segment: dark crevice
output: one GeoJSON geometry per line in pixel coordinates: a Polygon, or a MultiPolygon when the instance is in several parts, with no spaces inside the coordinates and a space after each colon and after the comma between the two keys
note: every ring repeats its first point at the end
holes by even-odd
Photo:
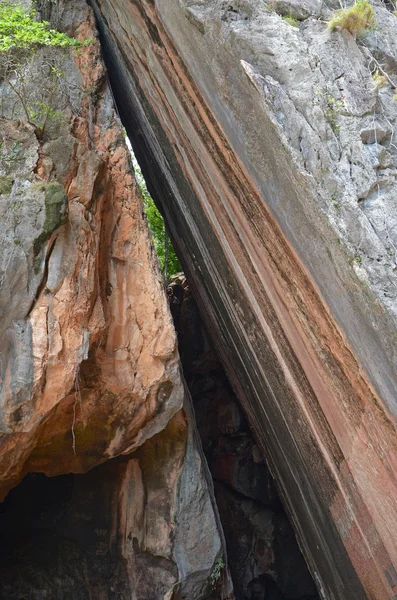
{"type": "Polygon", "coordinates": [[[201,319],[196,303],[183,276],[174,279],[169,288],[170,304],[178,336],[179,346],[184,373],[193,401],[198,429],[207,461],[213,478],[216,500],[227,544],[228,560],[237,600],[315,600],[319,599],[316,589],[298,545],[294,533],[282,506],[275,484],[227,378],[201,319]]]}
{"type": "MultiPolygon", "coordinates": [[[[184,278],[181,274],[168,288],[171,309],[177,330],[184,373],[194,405],[198,431],[214,485],[215,497],[226,542],[227,556],[223,555],[233,579],[236,600],[318,600],[318,595],[279,498],[276,487],[239,405],[201,320],[197,306],[184,278]]],[[[29,474],[18,487],[12,490],[0,507],[0,599],[8,600],[129,600],[133,593],[126,560],[124,532],[119,504],[120,494],[130,456],[114,459],[82,475],[65,475],[49,478],[42,474],[29,474]]],[[[164,558],[153,556],[128,536],[133,547],[135,568],[157,573],[158,581],[154,584],[151,575],[139,598],[147,600],[161,600],[167,588],[167,581],[178,578],[175,563],[164,558]]],[[[139,449],[131,458],[139,460],[146,455],[139,449]]],[[[136,508],[131,499],[128,505],[132,514],[136,508]]],[[[212,595],[211,600],[220,600],[221,595],[212,595]]],[[[204,600],[201,595],[188,600],[204,600]]]]}
{"type": "Polygon", "coordinates": [[[63,600],[126,599],[131,597],[125,561],[121,555],[116,535],[112,537],[115,500],[123,464],[127,459],[117,459],[96,468],[84,475],[65,475],[49,478],[42,474],[28,474],[22,483],[11,491],[0,507],[0,598],[7,600],[63,600]]]}

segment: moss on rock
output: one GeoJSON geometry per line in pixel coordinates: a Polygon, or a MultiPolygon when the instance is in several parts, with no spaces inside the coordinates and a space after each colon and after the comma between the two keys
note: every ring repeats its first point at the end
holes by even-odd
{"type": "Polygon", "coordinates": [[[12,177],[10,176],[0,176],[0,195],[3,195],[8,197],[11,193],[14,181],[12,177]]]}
{"type": "Polygon", "coordinates": [[[53,232],[65,223],[67,207],[67,195],[63,187],[58,182],[51,182],[44,185],[45,199],[45,219],[42,231],[39,236],[35,239],[33,248],[35,257],[39,254],[43,246],[48,240],[53,232]]]}

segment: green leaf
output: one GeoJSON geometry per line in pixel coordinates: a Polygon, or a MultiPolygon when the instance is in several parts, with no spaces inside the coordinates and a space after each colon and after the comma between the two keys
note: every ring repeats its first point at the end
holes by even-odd
{"type": "Polygon", "coordinates": [[[36,46],[45,46],[76,47],[88,45],[93,40],[87,40],[81,42],[74,38],[50,28],[48,22],[36,20],[36,13],[33,9],[29,10],[18,4],[12,4],[2,1],[0,4],[0,53],[8,52],[14,48],[19,49],[28,50],[36,46]]]}

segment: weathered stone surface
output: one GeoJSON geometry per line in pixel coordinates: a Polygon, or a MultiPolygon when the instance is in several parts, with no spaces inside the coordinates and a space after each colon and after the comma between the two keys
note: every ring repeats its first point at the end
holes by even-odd
{"type": "MultiPolygon", "coordinates": [[[[57,482],[32,487],[24,483],[0,506],[2,542],[0,597],[6,599],[103,599],[168,600],[185,597],[194,600],[214,597],[231,598],[232,590],[226,566],[220,574],[221,591],[213,585],[212,572],[221,558],[226,565],[225,549],[214,503],[212,484],[207,476],[181,375],[174,327],[120,123],[115,111],[97,39],[76,56],[56,50],[51,59],[61,61],[66,73],[54,100],[63,117],[50,120],[45,130],[27,122],[10,86],[4,82],[0,142],[0,498],[17,485],[26,473],[39,472],[73,483],[61,489],[52,502],[46,496],[57,482]],[[65,473],[83,474],[107,460],[107,464],[84,475],[64,478],[65,473]]],[[[43,4],[46,18],[80,39],[97,36],[93,13],[83,0],[43,4]]],[[[39,52],[29,63],[31,82],[40,75],[43,86],[45,73],[39,74],[45,54],[39,52]]]]}
{"type": "Polygon", "coordinates": [[[317,17],[321,14],[322,2],[319,0],[275,0],[269,2],[268,6],[279,14],[286,16],[290,16],[297,20],[304,20],[312,16],[317,17]]]}
{"type": "Polygon", "coordinates": [[[214,482],[217,502],[228,548],[228,562],[233,580],[236,600],[318,600],[318,595],[283,509],[272,477],[262,458],[257,456],[257,448],[249,428],[211,343],[199,314],[197,305],[185,280],[178,275],[169,287],[172,311],[177,331],[181,360],[186,381],[191,391],[200,436],[214,482]]]}
{"type": "MultiPolygon", "coordinates": [[[[378,90],[370,73],[377,66],[364,46],[346,32],[330,32],[324,22],[309,18],[295,29],[260,2],[206,2],[93,0],[120,111],[152,192],[161,205],[192,287],[234,386],[270,459],[321,594],[328,599],[393,598],[389,571],[397,565],[396,402],[397,287],[394,244],[390,229],[394,229],[397,158],[393,133],[372,148],[361,141],[360,132],[372,119],[387,118],[395,132],[397,109],[391,84],[378,90]],[[373,210],[375,197],[380,210],[373,210]]],[[[375,33],[385,40],[395,31],[388,25],[375,33]]]]}
{"type": "MultiPolygon", "coordinates": [[[[130,452],[162,428],[182,405],[184,393],[180,377],[175,336],[137,189],[119,121],[115,115],[99,54],[99,44],[95,40],[76,60],[68,58],[68,75],[79,87],[79,114],[68,109],[69,121],[39,142],[32,126],[22,121],[1,120],[1,170],[3,185],[1,189],[1,272],[0,309],[2,313],[0,337],[1,413],[0,470],[2,495],[29,470],[54,475],[66,472],[83,472],[108,458],[130,452]]],[[[93,16],[83,2],[81,25],[72,32],[82,39],[95,35],[93,16]]],[[[69,20],[74,11],[69,7],[69,20]]]]}
{"type": "MultiPolygon", "coordinates": [[[[10,493],[5,504],[0,506],[0,595],[2,599],[59,600],[63,598],[77,600],[108,600],[112,599],[155,600],[179,596],[191,599],[213,598],[211,580],[214,558],[223,554],[215,517],[206,485],[203,467],[193,434],[184,414],[180,410],[162,432],[147,441],[132,455],[111,460],[83,475],[65,475],[49,479],[42,475],[31,475],[10,493]]],[[[224,570],[221,577],[227,590],[228,584],[224,570]]]]}

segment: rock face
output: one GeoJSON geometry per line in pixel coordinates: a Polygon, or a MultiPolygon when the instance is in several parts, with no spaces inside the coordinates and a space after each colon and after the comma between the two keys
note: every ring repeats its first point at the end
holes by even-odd
{"type": "Polygon", "coordinates": [[[272,477],[263,459],[211,343],[199,314],[197,305],[184,278],[176,276],[169,287],[172,313],[176,327],[184,375],[192,396],[198,427],[204,450],[214,482],[216,498],[227,543],[228,564],[232,575],[236,600],[319,600],[317,592],[282,506],[272,477]]]}
{"type": "MultiPolygon", "coordinates": [[[[184,414],[180,410],[163,431],[146,442],[132,455],[111,460],[83,475],[64,475],[53,478],[32,474],[10,493],[5,504],[0,507],[0,596],[5,600],[28,598],[33,600],[88,599],[159,600],[165,598],[208,598],[221,597],[221,587],[212,587],[211,581],[214,559],[221,551],[220,540],[200,457],[192,433],[184,414]]],[[[228,583],[224,570],[218,583],[228,589],[228,583]]]]}
{"type": "MultiPolygon", "coordinates": [[[[180,369],[175,332],[127,149],[102,62],[93,13],[83,0],[42,4],[43,14],[55,26],[80,39],[95,38],[76,54],[59,49],[41,50],[1,85],[0,156],[0,495],[2,500],[29,472],[52,476],[83,473],[117,456],[125,456],[81,477],[66,476],[66,496],[62,496],[63,483],[48,482],[44,476],[23,483],[2,507],[1,598],[111,598],[158,599],[210,597],[215,589],[212,574],[220,560],[226,561],[212,494],[190,416],[180,369]],[[39,126],[32,110],[29,121],[14,89],[18,89],[33,106],[46,85],[53,91],[48,122],[39,126]],[[33,506],[23,508],[32,492],[33,506]],[[56,87],[51,80],[54,71],[59,74],[56,87]],[[45,495],[55,489],[54,503],[45,495]]],[[[232,593],[226,566],[217,578],[224,599],[232,593]]]]}
{"type": "Polygon", "coordinates": [[[93,0],[118,106],[154,197],[162,207],[191,286],[234,387],[276,477],[322,597],[332,599],[394,598],[397,560],[396,417],[396,320],[395,231],[396,165],[395,126],[397,104],[393,101],[396,59],[395,18],[383,3],[375,6],[378,28],[358,41],[346,31],[330,32],[324,20],[337,3],[323,2],[321,10],[313,3],[291,3],[291,11],[303,22],[296,29],[263,2],[147,0],[93,0]],[[379,66],[388,75],[379,83],[379,66]]]}
{"type": "MultiPolygon", "coordinates": [[[[99,45],[96,41],[82,52],[76,63],[70,56],[64,58],[70,78],[76,82],[78,115],[69,107],[65,113],[67,123],[61,123],[42,141],[37,140],[33,127],[22,121],[3,120],[1,125],[3,182],[10,180],[10,186],[1,196],[1,278],[1,439],[0,446],[3,493],[29,471],[42,471],[49,475],[71,472],[83,472],[108,458],[129,452],[166,425],[169,420],[182,405],[184,393],[180,378],[175,336],[160,276],[155,261],[120,124],[115,116],[112,100],[99,54],[99,45]],[[96,98],[96,105],[86,92],[87,88],[96,98]]],[[[82,40],[94,34],[93,17],[85,6],[81,26],[71,31],[82,40]]]]}

